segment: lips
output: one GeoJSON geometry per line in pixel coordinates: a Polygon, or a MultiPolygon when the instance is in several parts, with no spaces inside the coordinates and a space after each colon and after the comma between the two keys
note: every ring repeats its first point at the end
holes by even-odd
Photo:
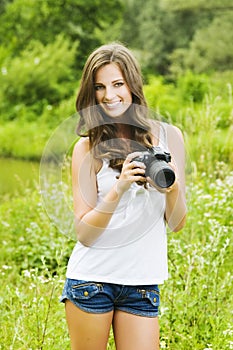
{"type": "Polygon", "coordinates": [[[121,103],[120,99],[119,101],[109,102],[105,102],[104,105],[109,109],[114,109],[118,107],[119,107],[119,106],[121,103]]]}

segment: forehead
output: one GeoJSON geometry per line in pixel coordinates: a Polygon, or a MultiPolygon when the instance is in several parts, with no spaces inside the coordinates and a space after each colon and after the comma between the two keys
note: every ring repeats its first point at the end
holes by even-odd
{"type": "Polygon", "coordinates": [[[95,78],[95,82],[104,82],[113,81],[117,79],[123,79],[123,75],[121,70],[119,66],[115,63],[112,62],[101,67],[96,71],[95,78]]]}

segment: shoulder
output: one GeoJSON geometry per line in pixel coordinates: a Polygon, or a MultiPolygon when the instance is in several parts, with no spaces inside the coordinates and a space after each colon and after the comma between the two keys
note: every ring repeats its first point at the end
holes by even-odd
{"type": "Polygon", "coordinates": [[[73,149],[72,158],[72,163],[74,168],[78,168],[84,160],[85,160],[86,163],[86,160],[91,157],[89,157],[90,151],[89,153],[90,147],[89,142],[89,138],[85,137],[81,137],[76,143],[73,149]]]}
{"type": "Polygon", "coordinates": [[[177,142],[178,141],[183,143],[183,134],[181,130],[178,127],[171,124],[166,123],[162,123],[162,124],[166,131],[168,143],[175,142],[177,142]]]}
{"type": "Polygon", "coordinates": [[[89,138],[87,137],[81,137],[76,143],[73,150],[73,156],[81,155],[82,154],[84,155],[88,153],[90,149],[89,138]]]}
{"type": "Polygon", "coordinates": [[[175,126],[170,124],[166,124],[167,144],[172,157],[174,157],[176,162],[181,164],[182,168],[185,160],[185,146],[182,132],[179,128],[175,126]]]}
{"type": "Polygon", "coordinates": [[[81,137],[74,146],[72,158],[72,163],[74,168],[79,168],[83,162],[86,166],[96,173],[98,172],[102,165],[102,161],[94,158],[91,154],[90,150],[90,146],[89,137],[81,137]]]}

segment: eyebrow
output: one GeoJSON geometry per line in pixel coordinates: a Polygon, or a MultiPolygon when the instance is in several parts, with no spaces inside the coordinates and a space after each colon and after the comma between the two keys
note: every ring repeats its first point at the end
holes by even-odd
{"type": "MultiPolygon", "coordinates": [[[[118,78],[114,80],[110,83],[115,83],[119,81],[124,81],[124,78],[118,78]]],[[[104,84],[100,82],[96,82],[93,84],[99,84],[104,85],[104,84]]]]}

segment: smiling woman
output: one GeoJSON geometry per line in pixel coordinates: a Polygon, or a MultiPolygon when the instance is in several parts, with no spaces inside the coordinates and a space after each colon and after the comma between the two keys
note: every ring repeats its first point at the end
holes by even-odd
{"type": "Polygon", "coordinates": [[[100,104],[104,111],[111,117],[118,117],[124,113],[128,109],[132,102],[132,96],[129,87],[125,81],[119,66],[114,63],[109,64],[105,65],[99,69],[96,74],[95,79],[96,100],[98,104],[100,104]]]}
{"type": "Polygon", "coordinates": [[[141,72],[133,55],[125,46],[113,43],[99,48],[90,55],[85,65],[76,104],[77,110],[80,116],[76,133],[81,137],[74,146],[72,158],[72,180],[75,229],[78,241],[73,250],[68,264],[65,283],[61,300],[65,305],[72,350],[106,350],[110,329],[112,325],[117,349],[138,350],[159,350],[159,330],[158,319],[160,298],[158,285],[168,278],[166,223],[174,232],[184,227],[186,211],[185,200],[184,161],[184,146],[180,130],[157,120],[151,120],[143,92],[141,72]],[[164,189],[158,186],[154,186],[146,172],[146,164],[142,161],[136,161],[136,157],[155,146],[160,146],[171,153],[176,180],[172,186],[164,189]]]}

